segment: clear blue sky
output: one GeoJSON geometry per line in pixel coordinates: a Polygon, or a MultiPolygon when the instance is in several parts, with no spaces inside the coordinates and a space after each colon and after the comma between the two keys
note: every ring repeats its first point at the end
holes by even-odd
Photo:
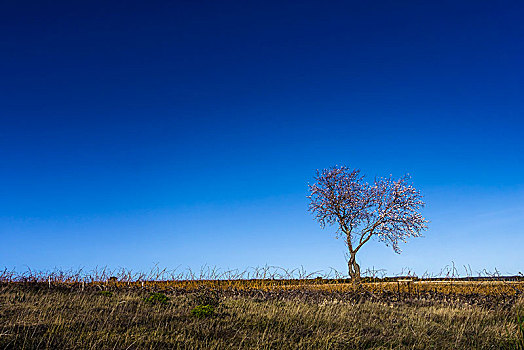
{"type": "Polygon", "coordinates": [[[316,169],[338,164],[359,168],[369,177],[410,173],[428,203],[424,214],[431,222],[425,237],[409,240],[400,256],[376,240],[364,247],[359,256],[362,267],[384,268],[392,275],[407,266],[418,273],[436,272],[453,261],[459,267],[468,263],[474,271],[497,268],[503,273],[523,272],[524,218],[524,4],[520,1],[399,1],[350,2],[141,1],[5,1],[0,10],[0,267],[42,269],[105,266],[147,270],[156,263],[163,267],[199,267],[205,264],[226,269],[270,264],[290,268],[302,266],[310,271],[335,268],[346,273],[343,241],[334,239],[334,229],[322,230],[307,211],[307,183],[312,181],[316,169]]]}

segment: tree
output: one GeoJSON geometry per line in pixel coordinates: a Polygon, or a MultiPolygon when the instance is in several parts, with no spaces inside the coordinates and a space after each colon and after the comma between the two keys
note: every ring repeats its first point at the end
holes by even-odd
{"type": "Polygon", "coordinates": [[[354,284],[358,285],[360,281],[360,267],[356,260],[356,255],[363,245],[373,237],[377,238],[388,246],[391,245],[396,253],[400,253],[399,242],[406,242],[407,237],[421,237],[421,232],[426,229],[428,221],[421,215],[420,211],[425,205],[421,193],[411,185],[409,174],[397,179],[389,178],[376,178],[371,185],[366,182],[358,169],[353,170],[343,166],[336,166],[321,171],[317,170],[315,178],[316,183],[309,185],[310,195],[309,211],[313,214],[322,227],[337,225],[337,234],[344,237],[349,253],[348,266],[349,274],[354,284]]]}

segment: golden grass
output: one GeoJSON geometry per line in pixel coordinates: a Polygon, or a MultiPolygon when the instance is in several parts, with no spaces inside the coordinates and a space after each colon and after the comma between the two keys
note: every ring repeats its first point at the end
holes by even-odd
{"type": "Polygon", "coordinates": [[[145,289],[113,288],[111,295],[98,293],[97,288],[72,289],[4,284],[0,288],[0,348],[5,349],[365,349],[391,349],[395,348],[416,349],[509,349],[517,347],[519,337],[516,322],[516,312],[524,313],[524,298],[516,298],[509,307],[473,305],[463,302],[447,302],[440,300],[426,300],[425,304],[416,301],[346,300],[335,293],[313,292],[297,294],[281,289],[277,294],[271,291],[254,293],[226,291],[218,292],[218,304],[214,316],[202,318],[194,317],[190,311],[209,289],[164,291],[170,300],[165,304],[153,304],[143,301],[149,292],[145,289]]]}
{"type": "Polygon", "coordinates": [[[199,274],[167,275],[164,269],[148,274],[134,274],[126,270],[114,271],[101,270],[86,274],[79,272],[28,272],[20,274],[5,270],[0,272],[0,349],[293,349],[508,349],[524,349],[524,336],[517,325],[517,313],[524,317],[524,279],[467,281],[450,278],[435,279],[401,278],[367,278],[359,289],[343,278],[324,278],[299,271],[298,275],[285,271],[280,274],[261,269],[250,272],[216,274],[214,270],[199,274]],[[194,306],[212,304],[212,317],[195,317],[194,306]],[[166,303],[146,302],[153,291],[165,294],[170,300],[166,303]]]}

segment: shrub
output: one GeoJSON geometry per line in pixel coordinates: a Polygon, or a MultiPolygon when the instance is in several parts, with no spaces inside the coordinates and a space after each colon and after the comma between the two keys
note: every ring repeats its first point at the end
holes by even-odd
{"type": "Polygon", "coordinates": [[[112,297],[113,295],[113,293],[109,291],[101,291],[97,294],[108,297],[112,297]]]}
{"type": "Polygon", "coordinates": [[[215,311],[215,308],[211,305],[199,305],[197,306],[191,310],[191,314],[199,318],[208,317],[214,315],[215,311]]]}
{"type": "Polygon", "coordinates": [[[167,304],[168,300],[169,300],[167,296],[161,293],[153,293],[144,299],[145,302],[152,304],[167,304]]]}

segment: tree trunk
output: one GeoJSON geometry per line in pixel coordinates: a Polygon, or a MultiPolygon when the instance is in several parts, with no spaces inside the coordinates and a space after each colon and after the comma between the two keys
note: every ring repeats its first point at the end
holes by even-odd
{"type": "Polygon", "coordinates": [[[350,258],[348,262],[348,266],[349,274],[351,278],[353,285],[360,285],[360,267],[358,263],[356,261],[356,253],[350,253],[350,258]]]}

